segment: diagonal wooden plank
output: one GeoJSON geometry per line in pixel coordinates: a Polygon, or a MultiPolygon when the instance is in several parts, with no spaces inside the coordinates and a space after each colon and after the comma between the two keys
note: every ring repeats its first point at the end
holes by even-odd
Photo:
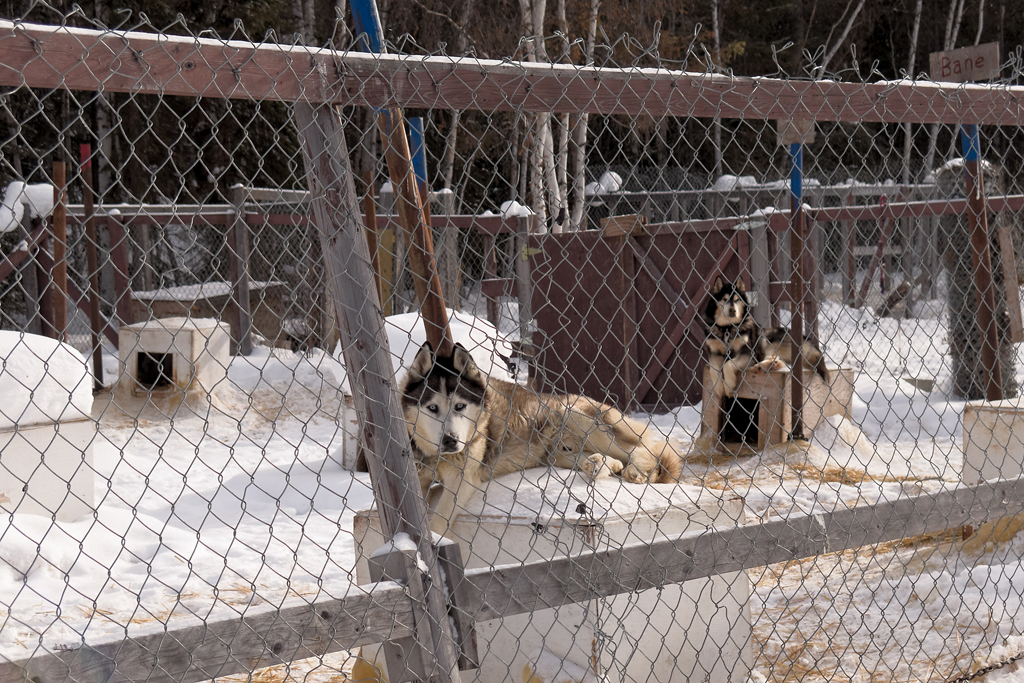
{"type": "Polygon", "coordinates": [[[6,256],[0,264],[0,282],[8,277],[21,266],[33,249],[39,245],[48,229],[48,226],[44,224],[38,228],[25,240],[23,240],[16,245],[11,253],[6,256]]]}
{"type": "MultiPolygon", "coordinates": [[[[663,286],[668,286],[669,300],[676,306],[679,317],[671,332],[645,370],[635,394],[638,402],[645,403],[654,385],[666,368],[667,362],[687,330],[696,318],[697,307],[710,293],[714,280],[713,275],[722,272],[737,253],[738,241],[740,233],[736,232],[725,249],[720,255],[711,272],[712,277],[704,278],[695,295],[681,312],[677,309],[682,298],[664,281],[664,275],[657,271],[660,276],[656,275],[654,279],[664,293],[663,286]]],[[[650,270],[651,264],[647,264],[647,259],[641,258],[644,267],[650,270]]]]}

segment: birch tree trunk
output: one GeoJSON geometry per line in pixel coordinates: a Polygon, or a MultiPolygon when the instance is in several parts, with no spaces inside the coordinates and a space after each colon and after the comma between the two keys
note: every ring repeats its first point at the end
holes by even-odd
{"type": "MultiPolygon", "coordinates": [[[[570,225],[572,230],[579,230],[584,228],[584,216],[586,204],[585,190],[586,178],[585,171],[586,147],[588,132],[589,114],[585,113],[577,117],[575,126],[572,131],[573,149],[573,165],[574,179],[573,183],[574,197],[570,225]]],[[[591,0],[586,40],[586,65],[592,65],[595,46],[600,0],[591,0]]]]}
{"type": "MultiPolygon", "coordinates": [[[[859,0],[857,6],[849,17],[845,26],[841,34],[831,49],[827,49],[821,65],[815,67],[814,74],[816,79],[822,78],[827,71],[829,64],[845,41],[849,34],[856,19],[864,7],[866,0],[859,0]]],[[[843,21],[841,16],[840,21],[843,21]]]]}
{"type": "MultiPolygon", "coordinates": [[[[721,119],[716,117],[713,122],[714,166],[714,179],[717,180],[723,174],[722,129],[721,119]]],[[[715,53],[715,65],[717,69],[721,67],[720,9],[720,4],[719,0],[712,0],[712,14],[713,42],[715,53]]]]}
{"type": "MultiPolygon", "coordinates": [[[[453,109],[450,130],[446,140],[444,157],[441,172],[445,189],[453,189],[454,171],[458,135],[461,119],[461,111],[453,109]]],[[[468,35],[466,28],[471,14],[475,6],[476,0],[463,0],[462,10],[460,15],[459,30],[455,45],[456,51],[455,56],[461,56],[465,54],[468,48],[468,35]]],[[[461,202],[460,198],[456,197],[453,209],[456,213],[460,211],[461,202]]]]}
{"type": "MultiPolygon", "coordinates": [[[[952,0],[947,19],[943,50],[952,50],[955,46],[962,19],[965,0],[952,0]]],[[[929,142],[925,162],[925,173],[933,172],[937,148],[937,140],[940,127],[939,123],[932,123],[929,132],[929,142]]]]}
{"type": "MultiPolygon", "coordinates": [[[[908,61],[907,74],[909,78],[915,79],[916,56],[919,40],[919,36],[923,5],[923,0],[917,0],[915,9],[908,61]]],[[[910,159],[912,151],[912,124],[904,123],[904,136],[902,181],[904,185],[909,185],[911,180],[910,159]]]]}
{"type": "Polygon", "coordinates": [[[335,0],[334,6],[335,14],[335,22],[334,39],[335,45],[342,49],[347,48],[349,44],[351,37],[346,19],[347,15],[347,0],[335,0]]]}
{"type": "MultiPolygon", "coordinates": [[[[537,214],[539,226],[546,226],[548,214],[555,220],[551,227],[553,232],[561,232],[565,222],[565,207],[559,189],[554,156],[554,140],[551,129],[551,112],[539,112],[536,116],[535,129],[533,143],[534,171],[539,177],[531,182],[534,210],[537,214]],[[548,206],[544,208],[545,198],[548,206]]],[[[527,56],[530,61],[539,62],[550,62],[543,39],[544,19],[547,0],[519,0],[531,46],[527,56]]]]}
{"type": "MultiPolygon", "coordinates": [[[[562,223],[564,228],[572,229],[568,223],[568,181],[567,176],[568,154],[568,141],[570,125],[570,117],[567,112],[554,119],[557,130],[557,138],[555,146],[557,181],[560,195],[566,208],[562,223]]],[[[564,44],[563,53],[560,62],[567,61],[571,63],[568,23],[566,13],[566,0],[558,0],[556,10],[559,28],[563,35],[564,44]]]]}

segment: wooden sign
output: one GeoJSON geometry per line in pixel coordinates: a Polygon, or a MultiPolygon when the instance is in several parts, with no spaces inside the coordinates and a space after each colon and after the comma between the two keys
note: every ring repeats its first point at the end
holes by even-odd
{"type": "Polygon", "coordinates": [[[930,53],[930,75],[933,80],[945,82],[975,82],[988,80],[998,76],[1000,71],[999,42],[994,42],[986,44],[942,52],[930,53]]]}
{"type": "Polygon", "coordinates": [[[777,120],[778,145],[785,147],[795,143],[812,143],[815,138],[815,121],[777,120]]]}

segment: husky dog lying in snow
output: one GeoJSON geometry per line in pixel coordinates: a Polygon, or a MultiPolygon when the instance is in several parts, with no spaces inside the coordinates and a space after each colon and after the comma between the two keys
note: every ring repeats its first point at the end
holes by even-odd
{"type": "MultiPolygon", "coordinates": [[[[749,303],[743,281],[739,277],[734,284],[717,277],[705,306],[704,319],[709,329],[705,342],[708,353],[708,363],[717,376],[714,385],[714,396],[735,396],[744,369],[758,363],[767,369],[785,369],[793,362],[792,345],[787,339],[788,330],[782,327],[762,328],[750,316],[749,303]]],[[[808,341],[801,346],[803,362],[814,370],[828,385],[829,376],[822,353],[818,347],[808,341]]]]}
{"type": "Polygon", "coordinates": [[[446,533],[459,508],[491,478],[533,467],[553,466],[577,469],[594,478],[619,474],[626,482],[676,482],[681,472],[681,457],[665,442],[615,408],[579,395],[539,394],[519,385],[491,378],[482,373],[467,350],[457,343],[451,355],[437,356],[428,341],[420,348],[401,387],[401,401],[424,497],[429,499],[431,485],[440,484],[432,503],[431,529],[436,533],[446,533]]]}

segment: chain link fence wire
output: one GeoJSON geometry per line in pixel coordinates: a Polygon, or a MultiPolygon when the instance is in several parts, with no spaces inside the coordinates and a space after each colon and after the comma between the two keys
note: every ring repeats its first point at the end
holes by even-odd
{"type": "MultiPolygon", "coordinates": [[[[570,103],[547,82],[520,100],[484,81],[511,73],[536,84],[537,46],[525,39],[512,61],[450,60],[446,76],[432,83],[410,54],[442,59],[405,37],[388,48],[406,58],[417,98],[383,101],[375,89],[396,73],[382,56],[367,74],[350,34],[336,53],[249,38],[240,24],[227,37],[135,17],[111,30],[79,11],[0,23],[2,66],[0,352],[0,666],[4,680],[414,681],[416,662],[388,659],[381,643],[415,635],[413,583],[378,582],[369,558],[388,541],[378,516],[356,409],[360,389],[346,370],[340,313],[365,302],[333,302],[321,235],[338,227],[317,225],[309,183],[293,102],[322,94],[261,96],[324,59],[351,89],[338,114],[374,260],[383,321],[415,453],[435,453],[419,466],[435,528],[459,545],[467,579],[448,588],[467,681],[610,681],[967,680],[1016,661],[1024,650],[1021,527],[1024,461],[1019,408],[1024,187],[1020,122],[979,125],[981,163],[967,161],[946,104],[954,96],[995,118],[995,96],[1021,97],[1019,62],[1003,65],[1013,77],[988,88],[937,89],[926,81],[895,84],[931,98],[928,113],[840,115],[809,95],[815,135],[802,146],[802,228],[792,212],[791,148],[779,144],[776,117],[754,95],[728,119],[674,113],[650,84],[666,67],[627,38],[597,49],[604,73],[626,80],[619,105],[594,89],[570,103]],[[410,103],[405,115],[422,118],[434,255],[454,339],[468,350],[488,389],[477,391],[466,360],[451,360],[449,383],[416,382],[431,367],[410,252],[373,107],[410,103]],[[762,355],[759,329],[794,327],[821,353],[826,377],[762,355]],[[477,410],[472,437],[489,441],[478,475],[444,481],[444,471],[469,467],[464,451],[437,454],[442,437],[459,439],[457,413],[477,410]],[[637,463],[637,440],[664,459],[659,483],[639,483],[615,458],[637,463]],[[53,48],[55,37],[116,67],[86,88],[81,65],[53,48]],[[244,47],[291,50],[284,76],[254,57],[240,66],[229,61],[244,47]],[[500,412],[498,397],[554,395],[500,412]],[[978,300],[979,270],[990,277],[989,299],[978,300]],[[464,99],[444,100],[453,82],[464,99]],[[745,303],[734,322],[724,310],[745,303]]],[[[594,76],[562,55],[563,94],[594,76]]],[[[695,107],[741,85],[696,86],[695,107]]],[[[557,35],[544,41],[555,62],[565,40],[557,35]]],[[[807,81],[779,80],[797,92],[807,81]]]]}

